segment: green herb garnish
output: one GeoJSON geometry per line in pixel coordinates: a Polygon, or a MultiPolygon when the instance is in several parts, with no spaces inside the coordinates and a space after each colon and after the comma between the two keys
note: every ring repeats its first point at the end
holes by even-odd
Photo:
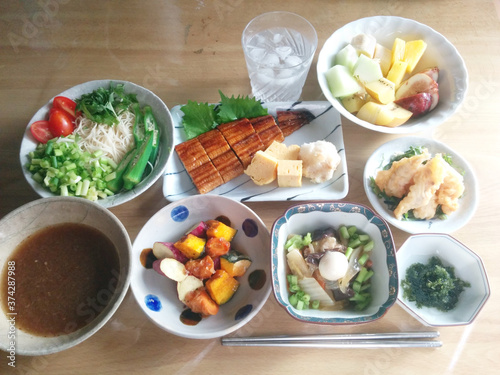
{"type": "Polygon", "coordinates": [[[444,266],[442,262],[438,257],[434,256],[429,260],[427,264],[419,263],[414,263],[407,269],[405,278],[401,283],[404,297],[410,301],[415,302],[418,308],[425,306],[435,308],[441,311],[448,311],[454,308],[458,302],[459,297],[466,287],[470,287],[470,283],[464,281],[456,277],[454,271],[454,267],[444,266]]]}
{"type": "Polygon", "coordinates": [[[219,124],[233,121],[242,118],[250,118],[262,116],[268,114],[267,109],[263,108],[262,104],[254,98],[244,97],[227,97],[219,90],[221,101],[217,105],[192,101],[181,107],[181,111],[185,114],[182,119],[182,123],[188,140],[193,138],[210,130],[215,128],[219,124]]]}
{"type": "Polygon", "coordinates": [[[90,93],[82,95],[80,98],[75,100],[76,104],[76,110],[84,113],[87,118],[97,123],[102,124],[113,125],[119,123],[118,116],[125,110],[127,110],[132,103],[137,103],[136,94],[125,94],[123,84],[117,84],[114,87],[111,82],[109,89],[101,87],[90,93]]]}

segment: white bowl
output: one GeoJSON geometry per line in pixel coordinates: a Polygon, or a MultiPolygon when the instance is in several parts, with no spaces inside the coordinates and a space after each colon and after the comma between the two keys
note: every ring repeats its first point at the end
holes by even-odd
{"type": "Polygon", "coordinates": [[[397,257],[399,273],[399,282],[405,279],[407,270],[413,263],[427,263],[429,259],[435,256],[439,257],[445,266],[450,266],[454,268],[455,276],[470,283],[471,287],[466,287],[460,297],[457,305],[454,309],[447,312],[442,312],[435,308],[424,307],[418,308],[415,302],[408,301],[403,295],[403,289],[400,285],[398,296],[398,303],[414,317],[422,323],[429,326],[453,326],[470,324],[477,316],[489,297],[490,291],[487,274],[481,258],[470,249],[449,235],[429,233],[410,236],[397,252],[397,257]]]}
{"type": "Polygon", "coordinates": [[[133,261],[131,287],[138,304],[148,317],[161,328],[173,334],[183,337],[195,339],[207,339],[224,336],[248,323],[258,312],[267,300],[271,290],[269,259],[267,252],[269,244],[269,232],[260,218],[246,206],[229,198],[213,195],[197,195],[174,202],[159,210],[142,228],[133,244],[133,261]],[[253,262],[243,277],[239,277],[240,285],[236,293],[230,301],[221,306],[217,314],[203,319],[196,325],[186,325],[180,321],[181,314],[186,308],[178,298],[175,282],[142,265],[140,258],[142,251],[153,246],[155,241],[174,242],[201,221],[215,219],[221,216],[226,217],[238,232],[231,243],[231,247],[250,257],[253,262]],[[257,289],[251,287],[248,278],[258,274],[265,277],[259,280],[264,283],[257,289]],[[152,301],[158,305],[151,306],[152,301]]]}
{"type": "MultiPolygon", "coordinates": [[[[131,190],[122,192],[97,201],[102,207],[113,207],[124,203],[140,195],[150,187],[162,176],[169,158],[173,149],[173,122],[169,109],[159,97],[149,90],[136,84],[130,82],[119,80],[96,80],[80,84],[62,92],[57,96],[64,96],[74,100],[100,87],[109,87],[110,83],[117,84],[123,84],[125,92],[135,94],[138,100],[141,105],[150,105],[160,130],[160,147],[157,160],[152,172],[143,180],[131,190]]],[[[36,148],[37,142],[32,135],[29,128],[36,121],[47,119],[49,111],[52,105],[53,98],[37,111],[30,121],[27,127],[21,144],[20,155],[20,161],[23,171],[24,176],[31,187],[42,197],[50,197],[55,195],[35,181],[30,173],[25,166],[28,162],[28,153],[36,148]]]]}
{"type": "Polygon", "coordinates": [[[479,190],[476,177],[473,170],[465,160],[456,152],[441,142],[429,138],[413,136],[405,136],[407,137],[398,138],[384,144],[375,150],[366,162],[364,170],[363,181],[365,192],[373,208],[386,220],[391,224],[398,228],[411,234],[432,232],[451,233],[463,227],[474,215],[478,205],[478,196],[479,190]],[[463,195],[459,201],[459,208],[448,216],[445,220],[438,219],[424,220],[398,220],[384,202],[373,191],[370,185],[370,178],[376,176],[377,172],[390,162],[391,157],[397,154],[402,153],[408,150],[411,146],[421,146],[426,147],[431,155],[438,153],[442,153],[450,155],[454,166],[459,172],[463,172],[465,189],[463,195]]]}
{"type": "Polygon", "coordinates": [[[318,80],[324,95],[342,115],[351,121],[361,126],[378,132],[399,134],[421,132],[435,127],[444,122],[456,112],[464,100],[468,86],[468,74],[464,61],[455,47],[441,34],[429,27],[416,21],[399,17],[389,16],[375,16],[360,19],[347,24],[334,32],[325,42],[318,56],[317,71],[318,80]],[[332,65],[336,54],[346,45],[351,42],[352,38],[361,33],[373,35],[379,43],[390,49],[396,37],[406,40],[423,39],[427,44],[427,48],[421,60],[413,71],[417,72],[436,65],[440,70],[438,83],[440,100],[436,108],[426,115],[415,119],[411,119],[401,126],[393,128],[375,125],[360,119],[346,110],[338,99],[332,96],[325,77],[325,73],[332,65]]]}
{"type": "MultiPolygon", "coordinates": [[[[19,243],[32,234],[46,227],[62,223],[81,223],[100,230],[106,229],[105,235],[113,242],[117,250],[120,263],[119,277],[111,299],[103,310],[87,325],[76,331],[69,334],[53,337],[34,336],[19,329],[15,331],[15,353],[19,355],[46,355],[67,349],[82,342],[98,331],[111,317],[118,308],[126,294],[130,282],[131,260],[131,243],[127,232],[123,225],[110,211],[95,203],[87,200],[71,197],[53,197],[39,199],[26,204],[13,211],[0,220],[0,270],[4,270],[5,263],[19,243]]],[[[8,352],[11,344],[7,334],[0,336],[0,349],[8,352]]],[[[4,319],[0,319],[0,331],[9,332],[9,324],[5,315],[4,319]]],[[[85,309],[87,314],[90,309],[85,309]]]]}
{"type": "Polygon", "coordinates": [[[294,318],[304,322],[330,324],[352,324],[369,322],[381,318],[396,301],[398,290],[398,274],[395,251],[395,247],[390,229],[386,222],[369,208],[359,204],[349,203],[307,203],[290,207],[282,216],[278,217],[272,227],[271,246],[273,291],[278,302],[294,318]],[[298,310],[289,303],[287,285],[287,265],[284,245],[290,234],[304,234],[319,228],[331,226],[337,229],[342,225],[355,226],[361,231],[369,235],[376,243],[371,255],[374,273],[371,290],[373,300],[366,310],[358,311],[351,309],[336,311],[327,311],[314,309],[298,310]]]}

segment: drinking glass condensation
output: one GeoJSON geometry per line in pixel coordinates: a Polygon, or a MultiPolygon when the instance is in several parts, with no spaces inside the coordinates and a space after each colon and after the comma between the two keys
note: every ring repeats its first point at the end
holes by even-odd
{"type": "Polygon", "coordinates": [[[300,97],[312,61],[316,50],[318,41],[315,29],[306,19],[294,13],[279,11],[262,14],[250,21],[244,30],[242,36],[242,44],[252,89],[252,93],[255,98],[264,102],[278,102],[297,101],[300,97]]]}

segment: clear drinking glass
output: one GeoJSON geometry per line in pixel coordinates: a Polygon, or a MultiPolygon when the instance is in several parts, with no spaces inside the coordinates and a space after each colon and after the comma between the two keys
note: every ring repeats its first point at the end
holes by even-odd
{"type": "Polygon", "coordinates": [[[316,50],[318,41],[315,29],[305,18],[293,13],[280,11],[261,14],[249,22],[242,34],[242,44],[252,89],[252,94],[256,99],[266,102],[297,101],[300,97],[312,61],[316,50]]]}

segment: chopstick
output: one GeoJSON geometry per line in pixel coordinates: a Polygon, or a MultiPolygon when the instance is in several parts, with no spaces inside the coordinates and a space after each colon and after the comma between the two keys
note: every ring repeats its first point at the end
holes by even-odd
{"type": "Polygon", "coordinates": [[[442,346],[442,341],[426,340],[421,339],[432,339],[440,336],[438,331],[425,331],[421,332],[402,332],[380,333],[344,334],[293,336],[280,335],[276,336],[238,337],[222,338],[222,345],[229,346],[249,346],[302,347],[327,348],[371,348],[394,347],[438,347],[442,346]]]}

